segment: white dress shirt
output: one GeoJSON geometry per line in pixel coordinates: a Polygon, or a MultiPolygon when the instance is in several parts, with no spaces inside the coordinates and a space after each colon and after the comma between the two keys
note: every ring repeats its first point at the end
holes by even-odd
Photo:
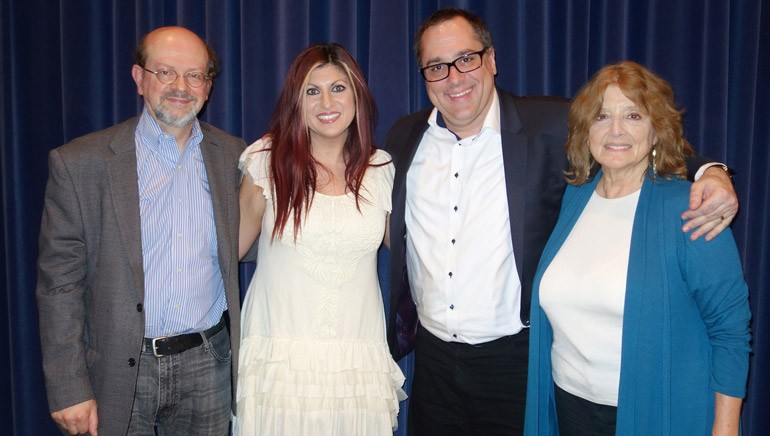
{"type": "Polygon", "coordinates": [[[496,95],[479,134],[461,139],[445,127],[436,108],[428,119],[429,126],[420,143],[406,177],[407,189],[405,219],[407,230],[406,250],[409,282],[422,326],[441,340],[477,344],[517,333],[523,328],[520,318],[521,286],[516,266],[511,237],[501,140],[498,96],[496,95]]]}

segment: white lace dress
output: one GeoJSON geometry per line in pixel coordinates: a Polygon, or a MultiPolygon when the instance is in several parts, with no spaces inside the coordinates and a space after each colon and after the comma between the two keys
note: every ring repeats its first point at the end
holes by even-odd
{"type": "MultiPolygon", "coordinates": [[[[269,140],[262,139],[251,145],[241,156],[241,168],[263,189],[267,202],[260,235],[257,269],[248,289],[242,312],[242,331],[237,392],[237,416],[234,429],[235,435],[393,435],[400,401],[406,397],[402,389],[404,376],[389,354],[385,336],[384,310],[377,277],[376,252],[383,238],[386,214],[391,208],[391,193],[394,169],[393,164],[367,169],[364,179],[359,213],[353,195],[331,196],[316,193],[295,243],[292,216],[281,239],[271,240],[275,220],[269,176],[269,151],[269,140]]],[[[391,160],[386,152],[378,150],[371,161],[381,163],[391,160]]]]}

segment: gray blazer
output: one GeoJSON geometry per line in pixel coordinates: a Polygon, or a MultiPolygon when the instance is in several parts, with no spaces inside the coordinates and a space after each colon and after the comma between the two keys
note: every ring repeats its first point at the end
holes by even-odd
{"type": "MultiPolygon", "coordinates": [[[[142,305],[144,301],[144,283],[135,138],[135,129],[138,121],[137,116],[110,128],[81,137],[49,152],[49,173],[39,243],[38,282],[36,288],[44,369],[50,411],[56,411],[90,399],[97,400],[100,434],[126,434],[129,423],[145,326],[142,305]]],[[[238,158],[245,146],[244,141],[202,122],[203,138],[201,148],[211,190],[221,272],[223,277],[230,320],[233,383],[235,387],[240,331],[240,309],[237,254],[239,217],[238,198],[239,175],[238,158]]]]}

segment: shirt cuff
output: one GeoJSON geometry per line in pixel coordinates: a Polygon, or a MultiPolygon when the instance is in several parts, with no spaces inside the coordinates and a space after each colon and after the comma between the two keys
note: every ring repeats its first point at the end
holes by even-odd
{"type": "Polygon", "coordinates": [[[703,175],[705,171],[709,168],[714,166],[718,166],[720,167],[729,174],[729,168],[725,164],[718,162],[710,162],[701,166],[695,174],[693,179],[694,181],[698,181],[703,175]]]}

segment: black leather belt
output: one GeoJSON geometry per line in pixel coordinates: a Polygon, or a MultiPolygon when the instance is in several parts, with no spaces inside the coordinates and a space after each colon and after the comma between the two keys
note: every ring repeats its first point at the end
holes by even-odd
{"type": "Polygon", "coordinates": [[[176,354],[198,346],[203,343],[203,337],[209,338],[221,331],[225,324],[223,316],[216,325],[202,332],[185,334],[174,336],[154,338],[144,338],[143,345],[144,352],[151,352],[155,357],[159,357],[176,354]]]}

